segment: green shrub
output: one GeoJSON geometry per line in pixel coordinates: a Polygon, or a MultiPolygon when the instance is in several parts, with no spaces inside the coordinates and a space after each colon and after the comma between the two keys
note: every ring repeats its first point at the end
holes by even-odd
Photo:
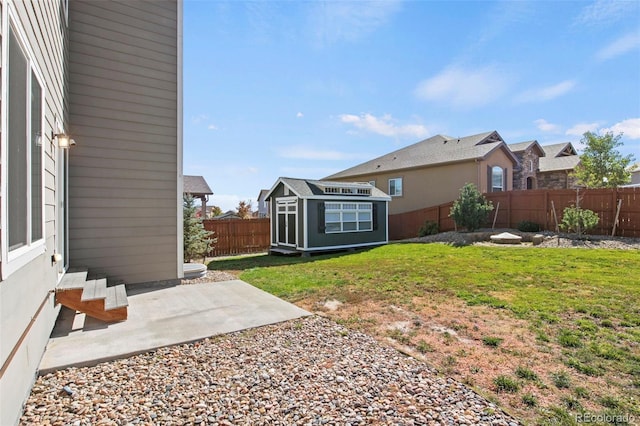
{"type": "Polygon", "coordinates": [[[533,407],[537,406],[537,399],[534,395],[530,394],[524,394],[521,399],[523,404],[528,407],[533,407]]]}
{"type": "Polygon", "coordinates": [[[473,231],[478,229],[486,222],[489,212],[493,210],[493,203],[489,201],[479,192],[474,184],[466,183],[460,191],[460,196],[454,203],[449,216],[453,218],[457,226],[465,228],[469,231],[473,231]]]}
{"type": "Polygon", "coordinates": [[[561,329],[558,337],[558,341],[562,346],[567,347],[574,348],[582,346],[581,337],[571,331],[566,329],[561,329]]]}
{"type": "Polygon", "coordinates": [[[424,237],[424,236],[437,234],[439,230],[438,223],[431,221],[426,220],[418,232],[418,236],[420,237],[424,237]]]}
{"type": "Polygon", "coordinates": [[[498,347],[504,339],[492,336],[486,336],[482,338],[483,343],[487,346],[494,347],[498,347]]]}
{"type": "Polygon", "coordinates": [[[538,380],[538,378],[537,374],[530,369],[523,367],[519,366],[515,371],[516,376],[522,379],[524,379],[534,381],[538,380]]]}
{"type": "Polygon", "coordinates": [[[574,393],[577,397],[587,399],[589,398],[589,390],[583,387],[577,387],[574,389],[574,393]]]}
{"type": "Polygon", "coordinates": [[[500,375],[494,379],[494,383],[496,387],[496,392],[503,392],[514,393],[518,391],[520,386],[516,380],[504,375],[500,375]]]}
{"type": "Polygon", "coordinates": [[[564,209],[561,222],[559,225],[562,229],[568,232],[575,232],[580,237],[582,233],[594,228],[598,224],[599,218],[597,214],[591,210],[578,208],[580,207],[572,206],[564,209]]]}
{"type": "Polygon", "coordinates": [[[560,371],[551,374],[551,378],[555,386],[560,389],[565,388],[569,388],[570,384],[570,379],[569,375],[565,372],[564,371],[560,371]]]}
{"type": "Polygon", "coordinates": [[[517,229],[522,232],[539,232],[541,228],[539,224],[536,223],[531,221],[522,221],[517,224],[517,229]]]}

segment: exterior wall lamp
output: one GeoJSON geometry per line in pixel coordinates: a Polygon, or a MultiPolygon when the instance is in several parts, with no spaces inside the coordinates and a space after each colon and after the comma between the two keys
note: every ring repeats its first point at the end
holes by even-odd
{"type": "Polygon", "coordinates": [[[52,142],[54,139],[58,142],[58,147],[64,149],[68,149],[71,147],[76,145],[75,139],[71,139],[69,135],[65,133],[60,133],[54,134],[52,131],[52,142]]]}

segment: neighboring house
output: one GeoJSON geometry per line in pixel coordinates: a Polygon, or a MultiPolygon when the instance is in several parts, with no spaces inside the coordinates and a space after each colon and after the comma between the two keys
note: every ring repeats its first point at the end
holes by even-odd
{"type": "Polygon", "coordinates": [[[513,190],[538,189],[538,175],[540,158],[545,156],[544,150],[536,140],[507,145],[518,159],[518,165],[514,168],[513,181],[513,190]]]}
{"type": "Polygon", "coordinates": [[[268,189],[262,189],[259,194],[257,201],[258,205],[257,216],[259,218],[264,218],[269,217],[269,206],[266,198],[269,191],[268,189]]]}
{"type": "Polygon", "coordinates": [[[208,196],[213,194],[213,192],[206,181],[203,176],[196,176],[184,175],[183,180],[183,189],[184,195],[189,195],[194,198],[197,198],[201,200],[201,208],[200,212],[205,212],[205,217],[207,212],[207,206],[208,196]]]}
{"type": "Polygon", "coordinates": [[[50,0],[42,1],[0,0],[2,52],[1,75],[1,114],[0,295],[0,425],[17,424],[59,310],[54,291],[71,266],[88,267],[92,272],[130,283],[176,281],[182,277],[182,108],[181,75],[182,5],[180,1],[122,1],[50,0]],[[78,145],[68,149],[72,136],[78,145]]]}
{"type": "Polygon", "coordinates": [[[235,212],[231,210],[228,211],[220,215],[214,217],[211,219],[218,220],[241,220],[242,218],[235,212]]]}
{"type": "Polygon", "coordinates": [[[384,244],[388,242],[388,204],[391,198],[386,194],[369,183],[324,181],[280,177],[265,197],[270,201],[271,252],[301,252],[305,254],[316,251],[321,251],[343,249],[384,244]]]}
{"type": "Polygon", "coordinates": [[[570,142],[549,145],[542,146],[546,156],[539,158],[539,169],[537,177],[538,188],[553,189],[568,189],[577,187],[577,179],[571,175],[575,168],[580,162],[579,156],[573,146],[570,142]]]}
{"type": "Polygon", "coordinates": [[[631,172],[631,180],[629,184],[623,186],[632,187],[636,187],[640,186],[640,163],[636,163],[636,164],[630,166],[629,169],[631,172]]]}
{"type": "Polygon", "coordinates": [[[476,135],[459,138],[438,135],[329,176],[324,180],[337,181],[363,181],[368,182],[387,192],[392,198],[389,208],[389,214],[398,214],[452,201],[458,197],[461,188],[467,183],[473,183],[482,192],[490,192],[512,190],[514,170],[518,165],[518,160],[496,130],[476,135]]]}

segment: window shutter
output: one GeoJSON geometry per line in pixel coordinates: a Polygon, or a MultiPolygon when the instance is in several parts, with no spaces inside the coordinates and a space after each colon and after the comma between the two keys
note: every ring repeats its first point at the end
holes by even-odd
{"type": "Polygon", "coordinates": [[[503,191],[507,191],[508,189],[507,181],[508,177],[508,170],[509,169],[505,168],[503,170],[503,191]]]}
{"type": "MultiPolygon", "coordinates": [[[[491,166],[487,166],[487,185],[486,192],[493,192],[492,175],[492,168],[491,166]]],[[[482,192],[482,190],[479,191],[482,192]]]]}
{"type": "Polygon", "coordinates": [[[372,208],[372,228],[374,231],[378,229],[378,205],[377,203],[373,203],[372,208]]]}
{"type": "Polygon", "coordinates": [[[325,222],[325,203],[323,202],[319,202],[318,205],[318,212],[317,216],[318,226],[318,233],[323,234],[324,234],[326,229],[325,222]]]}

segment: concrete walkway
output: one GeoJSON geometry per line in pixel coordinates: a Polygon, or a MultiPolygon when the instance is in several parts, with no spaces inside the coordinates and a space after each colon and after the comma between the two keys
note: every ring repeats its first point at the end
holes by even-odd
{"type": "Polygon", "coordinates": [[[40,365],[40,374],[71,366],[93,365],[99,362],[125,357],[160,347],[190,342],[217,335],[284,321],[310,315],[308,312],[239,280],[204,284],[180,285],[158,289],[149,287],[128,289],[128,320],[119,323],[107,324],[63,307],[58,318],[40,365]]]}

